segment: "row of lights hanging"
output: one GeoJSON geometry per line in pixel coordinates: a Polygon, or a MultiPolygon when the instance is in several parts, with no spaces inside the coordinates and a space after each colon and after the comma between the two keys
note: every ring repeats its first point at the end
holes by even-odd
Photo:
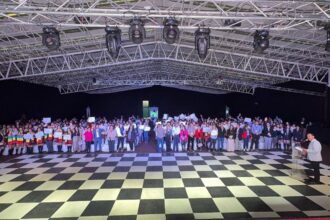
{"type": "MultiPolygon", "coordinates": [[[[117,27],[106,26],[105,29],[106,46],[110,55],[114,58],[118,57],[122,42],[121,37],[121,30],[117,27]]],[[[195,47],[198,52],[199,57],[203,59],[205,58],[210,47],[210,28],[200,27],[195,31],[195,47]]],[[[146,37],[146,33],[144,23],[141,19],[137,18],[133,18],[130,22],[130,27],[128,31],[129,38],[133,43],[137,44],[141,44],[146,37]]],[[[176,19],[172,18],[168,18],[164,21],[163,36],[164,40],[169,44],[173,44],[179,39],[180,31],[178,27],[179,23],[176,19]]],[[[55,27],[43,27],[42,43],[50,50],[54,50],[58,49],[61,45],[60,39],[60,35],[58,31],[55,27]]]]}
{"type": "MultiPolygon", "coordinates": [[[[122,42],[121,39],[121,30],[117,27],[106,26],[105,29],[106,46],[110,55],[114,58],[118,57],[122,42]]],[[[194,34],[195,36],[195,49],[197,50],[198,56],[202,59],[206,58],[208,51],[210,47],[210,35],[211,31],[209,28],[202,26],[197,29],[194,34]]],[[[179,27],[179,22],[174,18],[171,17],[166,19],[163,24],[163,38],[167,44],[174,44],[179,38],[180,32],[179,27]]],[[[134,18],[129,21],[130,27],[128,31],[129,38],[133,43],[137,44],[141,44],[146,37],[146,33],[143,21],[139,18],[134,18]]],[[[43,27],[42,43],[50,50],[55,50],[59,48],[61,44],[60,39],[60,35],[58,31],[55,27],[43,27]]],[[[254,35],[253,47],[256,53],[261,53],[269,47],[269,30],[256,30],[254,35]]],[[[327,40],[325,50],[330,52],[330,24],[324,28],[327,32],[327,40]]]]}
{"type": "MultiPolygon", "coordinates": [[[[111,56],[115,58],[118,56],[121,46],[121,31],[118,27],[114,27],[106,26],[105,30],[106,34],[106,45],[109,52],[111,56]]],[[[198,52],[199,57],[203,59],[206,57],[208,49],[210,48],[210,28],[200,27],[195,31],[195,47],[198,52]]],[[[163,38],[167,44],[173,44],[179,39],[180,31],[178,27],[180,23],[176,19],[172,18],[168,18],[164,21],[163,34],[163,38]]],[[[144,23],[141,19],[135,18],[130,21],[130,27],[128,31],[129,38],[133,43],[137,44],[141,44],[146,36],[146,32],[144,27],[144,23]]]]}

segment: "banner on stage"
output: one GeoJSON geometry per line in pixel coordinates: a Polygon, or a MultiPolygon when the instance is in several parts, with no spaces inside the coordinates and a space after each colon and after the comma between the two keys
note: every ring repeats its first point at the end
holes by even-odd
{"type": "Polygon", "coordinates": [[[52,123],[51,122],[51,118],[50,117],[46,117],[42,119],[42,122],[46,124],[52,123]]]}

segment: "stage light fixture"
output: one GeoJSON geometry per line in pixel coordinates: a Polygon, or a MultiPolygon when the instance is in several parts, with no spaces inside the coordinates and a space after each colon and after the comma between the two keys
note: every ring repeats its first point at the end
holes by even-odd
{"type": "Polygon", "coordinates": [[[327,33],[327,40],[326,44],[325,49],[327,52],[330,52],[330,30],[328,30],[327,33]]]}
{"type": "Polygon", "coordinates": [[[45,27],[43,28],[42,41],[43,45],[44,45],[50,50],[54,50],[58,49],[61,45],[60,40],[60,35],[58,31],[55,27],[45,27]]]}
{"type": "Polygon", "coordinates": [[[106,34],[106,46],[110,55],[114,58],[117,58],[121,47],[121,31],[118,27],[114,27],[106,26],[105,30],[106,34]]]}
{"type": "Polygon", "coordinates": [[[261,53],[269,47],[269,31],[267,30],[256,30],[255,34],[254,35],[254,39],[253,46],[254,50],[258,53],[261,53]]]}
{"type": "Polygon", "coordinates": [[[208,28],[203,27],[199,27],[195,32],[195,48],[197,51],[200,58],[203,59],[207,56],[208,50],[210,47],[210,34],[211,30],[208,28]]]}
{"type": "Polygon", "coordinates": [[[178,23],[179,23],[176,19],[172,18],[168,18],[164,21],[163,36],[164,40],[169,44],[173,44],[179,37],[180,31],[179,33],[178,23]]]}
{"type": "Polygon", "coordinates": [[[329,23],[325,26],[325,30],[327,31],[327,38],[326,42],[325,49],[327,52],[330,52],[330,23],[329,23]]]}
{"type": "Polygon", "coordinates": [[[133,18],[130,22],[130,26],[128,36],[129,34],[129,39],[132,40],[133,43],[137,44],[141,44],[146,36],[145,28],[144,27],[144,23],[141,19],[137,18],[133,18]]]}

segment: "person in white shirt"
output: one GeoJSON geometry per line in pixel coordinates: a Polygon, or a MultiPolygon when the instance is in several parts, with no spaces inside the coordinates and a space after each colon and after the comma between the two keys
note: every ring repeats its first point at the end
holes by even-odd
{"type": "Polygon", "coordinates": [[[178,152],[178,147],[180,140],[180,128],[178,123],[177,121],[172,129],[173,141],[173,150],[176,152],[178,152]]]}
{"type": "Polygon", "coordinates": [[[309,149],[303,149],[304,154],[307,155],[307,158],[310,162],[312,166],[314,175],[314,179],[308,180],[307,179],[307,183],[312,184],[320,184],[320,162],[322,161],[322,157],[321,153],[322,147],[319,141],[315,139],[315,137],[313,133],[308,133],[307,136],[308,141],[310,141],[308,148],[309,149]]]}

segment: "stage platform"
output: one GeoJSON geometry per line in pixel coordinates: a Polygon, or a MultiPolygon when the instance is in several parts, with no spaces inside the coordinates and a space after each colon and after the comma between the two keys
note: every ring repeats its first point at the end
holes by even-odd
{"type": "MultiPolygon", "coordinates": [[[[93,220],[104,219],[142,219],[158,220],[167,219],[215,219],[230,218],[234,219],[263,218],[301,218],[330,216],[330,166],[321,164],[322,184],[318,185],[308,185],[290,176],[292,167],[291,156],[282,152],[224,152],[216,153],[200,152],[198,153],[157,153],[71,154],[22,155],[0,163],[0,219],[89,219],[93,220]]],[[[308,169],[308,163],[304,163],[301,168],[308,169]]]]}

